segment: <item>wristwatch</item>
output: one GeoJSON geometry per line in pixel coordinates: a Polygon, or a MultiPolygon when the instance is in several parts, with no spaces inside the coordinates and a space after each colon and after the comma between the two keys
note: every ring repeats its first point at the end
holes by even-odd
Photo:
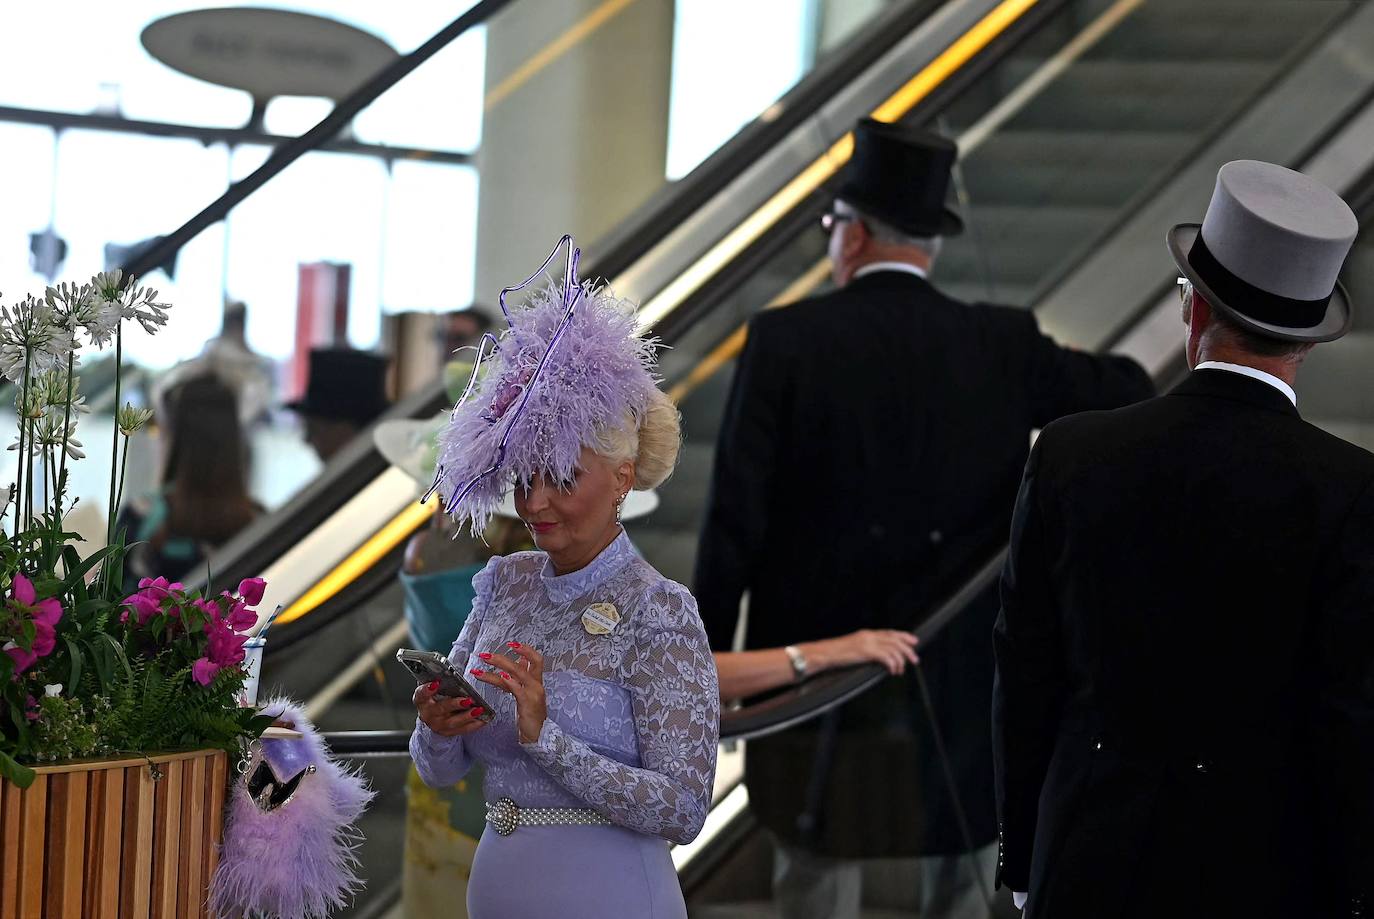
{"type": "Polygon", "coordinates": [[[805,678],[807,674],[808,664],[805,656],[799,648],[792,645],[788,645],[783,648],[790,661],[794,676],[794,680],[799,682],[805,678]]]}

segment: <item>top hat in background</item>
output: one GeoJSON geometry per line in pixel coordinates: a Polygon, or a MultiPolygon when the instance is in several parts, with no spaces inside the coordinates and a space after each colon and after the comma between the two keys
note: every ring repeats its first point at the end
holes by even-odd
{"type": "Polygon", "coordinates": [[[910,235],[922,237],[959,235],[963,229],[962,219],[946,202],[953,165],[957,159],[957,145],[940,135],[904,126],[863,119],[855,127],[853,152],[837,197],[861,211],[910,235]]]}
{"type": "Polygon", "coordinates": [[[1334,191],[1307,175],[1273,164],[1248,159],[1225,163],[1218,172],[1215,188],[1202,224],[1178,224],[1167,233],[1166,243],[1179,269],[1208,303],[1251,332],[1271,338],[1301,342],[1322,342],[1337,339],[1349,330],[1353,317],[1349,296],[1337,278],[1360,226],[1352,210],[1334,191]]]}
{"type": "Polygon", "coordinates": [[[309,355],[309,373],[306,392],[303,398],[290,403],[286,407],[301,414],[332,420],[348,421],[363,427],[387,410],[390,404],[386,394],[387,359],[380,355],[348,348],[331,347],[312,349],[309,355]]]}

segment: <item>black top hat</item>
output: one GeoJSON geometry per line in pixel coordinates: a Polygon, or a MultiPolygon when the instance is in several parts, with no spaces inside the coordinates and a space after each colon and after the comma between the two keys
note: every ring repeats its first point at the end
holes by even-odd
{"type": "Polygon", "coordinates": [[[1202,224],[1177,224],[1165,237],[1177,267],[1208,302],[1245,328],[1264,337],[1301,342],[1325,342],[1341,337],[1351,326],[1353,314],[1349,296],[1337,278],[1360,225],[1352,210],[1335,192],[1310,177],[1278,165],[1244,159],[1224,164],[1218,172],[1214,193],[1202,224]]]}
{"type": "Polygon", "coordinates": [[[953,164],[957,158],[957,145],[940,135],[863,118],[854,129],[854,149],[838,197],[863,212],[913,236],[952,236],[963,232],[963,222],[957,213],[945,204],[953,164]]]}
{"type": "Polygon", "coordinates": [[[390,406],[385,391],[387,359],[373,353],[338,347],[312,349],[309,356],[309,375],[305,397],[285,406],[301,414],[365,425],[383,413],[390,406]]]}

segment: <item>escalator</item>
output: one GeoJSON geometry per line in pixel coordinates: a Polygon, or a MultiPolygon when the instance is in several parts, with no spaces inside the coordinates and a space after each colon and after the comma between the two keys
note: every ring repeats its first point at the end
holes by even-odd
{"type": "MultiPolygon", "coordinates": [[[[1374,73],[1363,72],[1351,51],[1374,44],[1374,12],[1349,1],[1297,5],[1281,2],[1195,4],[1138,0],[957,1],[890,5],[846,46],[849,52],[817,70],[692,174],[587,252],[588,276],[606,276],[618,292],[642,303],[647,322],[670,346],[661,367],[684,416],[683,461],[654,516],[628,527],[638,547],[665,575],[689,583],[716,430],[744,323],[753,312],[804,297],[826,283],[825,241],[811,226],[830,203],[838,170],[848,155],[846,128],[866,114],[940,129],[960,141],[959,197],[970,232],[947,243],[932,279],[964,299],[1034,304],[1045,330],[1085,348],[1123,350],[1143,361],[1161,383],[1180,372],[1174,275],[1160,241],[1167,225],[1201,216],[1219,162],[1245,155],[1301,167],[1349,195],[1367,180],[1374,73]]],[[[399,886],[405,761],[374,755],[396,750],[411,721],[408,686],[388,682],[386,657],[404,638],[395,578],[404,539],[427,519],[408,481],[397,481],[365,439],[355,444],[299,498],[237,539],[211,563],[225,581],[265,573],[288,609],[270,644],[264,678],[310,703],[325,729],[382,731],[374,736],[337,737],[337,747],[361,758],[382,794],[366,826],[365,873],[371,881],[356,915],[385,915],[399,886]]],[[[740,902],[767,897],[762,841],[749,825],[746,794],[728,781],[738,757],[724,757],[721,803],[704,841],[679,859],[693,910],[725,916],[740,902]]],[[[740,739],[815,715],[874,684],[882,675],[862,669],[831,674],[726,715],[722,734],[740,739]]],[[[1357,440],[1369,430],[1347,387],[1317,383],[1323,422],[1357,440]]],[[[991,545],[983,568],[923,621],[926,639],[996,575],[1000,546],[991,545]]],[[[1348,347],[1317,351],[1313,381],[1333,379],[1367,353],[1368,332],[1357,328],[1348,347]]],[[[396,407],[392,417],[429,415],[443,403],[436,387],[396,407]]]]}

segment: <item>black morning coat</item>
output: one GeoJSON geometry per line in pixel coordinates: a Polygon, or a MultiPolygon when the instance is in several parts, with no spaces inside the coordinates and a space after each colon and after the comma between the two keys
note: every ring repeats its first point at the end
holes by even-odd
{"type": "MultiPolygon", "coordinates": [[[[889,270],[858,277],[841,290],[753,317],[722,424],[695,576],[695,594],[713,649],[730,649],[743,593],[750,592],[746,647],[765,648],[836,636],[867,627],[909,628],[1004,544],[1032,430],[1066,413],[1122,405],[1153,394],[1146,372],[1129,359],[1093,356],[1059,347],[1040,333],[1033,314],[1021,309],[968,305],[948,298],[918,276],[889,270]]],[[[789,843],[841,858],[956,853],[964,848],[916,687],[909,676],[889,680],[828,718],[748,743],[745,770],[752,808],[765,826],[789,843]],[[817,763],[818,731],[835,731],[832,757],[817,763]]],[[[993,671],[990,635],[997,610],[995,585],[920,653],[976,843],[988,844],[996,837],[988,715],[993,671]]]]}
{"type": "Polygon", "coordinates": [[[1265,382],[1222,370],[1200,370],[1167,396],[1121,410],[1066,418],[1044,430],[1027,465],[1017,504],[995,638],[998,671],[994,715],[998,794],[1003,846],[999,883],[1031,894],[1026,919],[1125,917],[1367,917],[1374,880],[1374,456],[1303,421],[1285,395],[1265,382]]]}

